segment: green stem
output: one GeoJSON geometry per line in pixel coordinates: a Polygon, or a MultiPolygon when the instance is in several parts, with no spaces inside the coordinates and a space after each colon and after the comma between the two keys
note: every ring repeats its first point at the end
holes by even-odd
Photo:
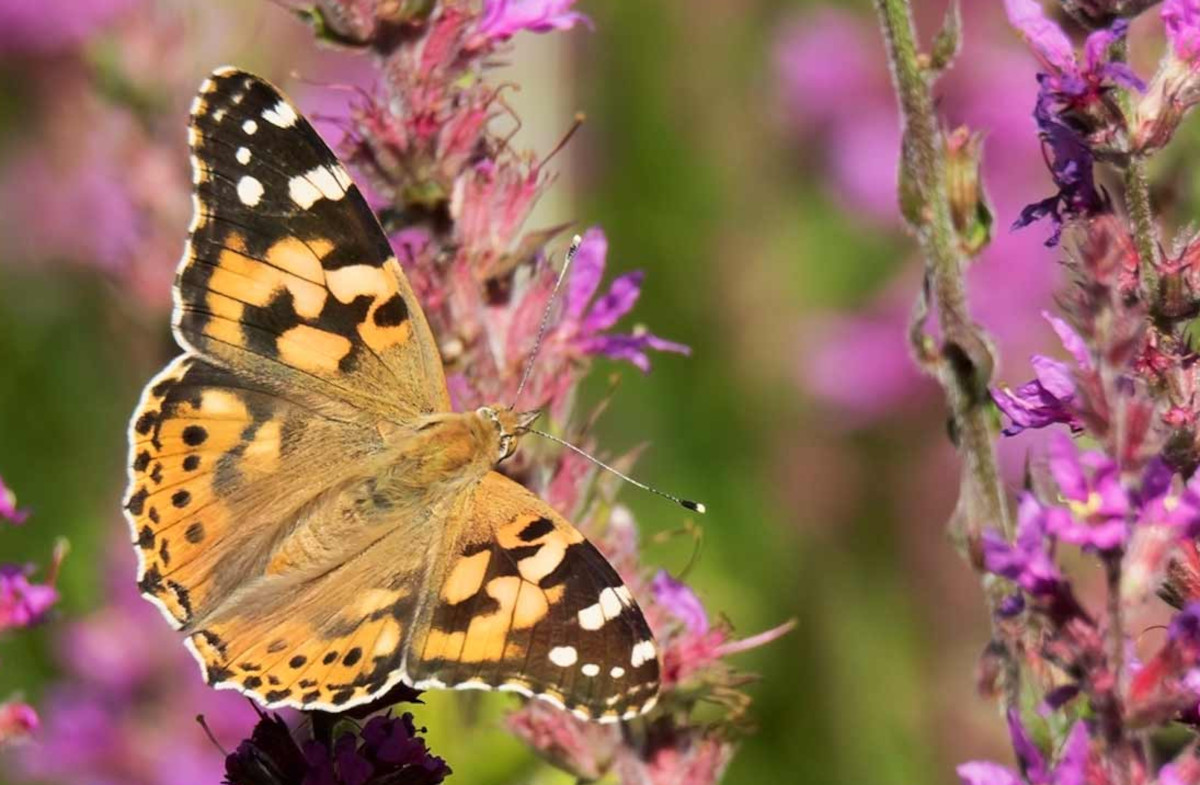
{"type": "Polygon", "coordinates": [[[980,534],[983,526],[997,526],[1011,539],[1013,528],[997,466],[986,390],[991,364],[987,343],[970,317],[963,275],[967,260],[960,249],[945,182],[945,151],[926,72],[921,66],[908,0],[875,0],[885,37],[905,130],[901,180],[911,183],[912,209],[905,209],[925,257],[943,340],[944,369],[940,375],[954,419],[955,430],[970,482],[970,498],[975,508],[965,516],[968,536],[980,534]]]}
{"type": "MultiPolygon", "coordinates": [[[[926,260],[926,274],[936,306],[943,343],[937,372],[948,402],[959,449],[965,463],[962,494],[955,538],[970,561],[972,543],[978,543],[985,526],[997,527],[1011,540],[1014,530],[997,464],[987,387],[993,363],[987,341],[969,315],[964,277],[967,260],[954,227],[946,181],[945,145],[934,108],[929,75],[918,52],[909,0],[874,0],[883,32],[904,128],[901,170],[902,210],[914,232],[926,260]]],[[[1009,588],[987,575],[982,582],[993,621],[993,639],[1004,649],[1005,704],[1011,708],[1019,705],[1019,666],[1003,631],[995,624],[996,608],[1009,588]]]]}
{"type": "Polygon", "coordinates": [[[1149,187],[1145,159],[1136,155],[1130,159],[1125,171],[1125,190],[1126,206],[1133,224],[1134,240],[1140,259],[1139,269],[1142,289],[1147,303],[1155,303],[1158,281],[1157,277],[1159,245],[1150,200],[1149,187]]]}

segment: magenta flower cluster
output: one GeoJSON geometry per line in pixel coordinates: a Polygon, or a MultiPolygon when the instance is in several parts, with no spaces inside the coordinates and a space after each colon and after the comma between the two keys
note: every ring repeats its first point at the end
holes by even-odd
{"type": "MultiPolygon", "coordinates": [[[[37,571],[32,565],[22,564],[0,563],[0,640],[13,631],[31,627],[43,621],[58,600],[58,593],[53,583],[63,554],[60,549],[51,565],[48,578],[43,582],[32,580],[37,571]]],[[[29,738],[41,726],[39,717],[34,707],[15,697],[0,700],[0,749],[6,744],[29,738]]],[[[29,515],[29,510],[18,508],[15,494],[0,477],[0,527],[24,524],[29,515]]]]}
{"type": "MultiPolygon", "coordinates": [[[[1173,244],[1164,242],[1144,188],[1144,160],[1166,145],[1198,97],[1197,52],[1200,18],[1195,2],[1167,0],[1158,12],[1169,47],[1155,76],[1145,83],[1126,65],[1129,22],[1119,3],[1106,4],[1109,19],[1088,33],[1081,52],[1036,0],[1005,0],[1009,21],[1029,47],[1040,69],[1033,113],[1056,195],[1028,206],[1014,223],[1015,230],[1046,216],[1055,224],[1049,243],[1060,246],[1069,280],[1059,296],[1059,313],[1044,313],[1069,360],[1033,355],[1033,378],[1015,389],[997,384],[990,392],[1010,437],[1040,428],[1051,430],[1034,455],[1018,504],[1014,534],[988,528],[967,545],[978,568],[1007,581],[1008,593],[993,604],[999,649],[1009,661],[1007,675],[987,661],[983,670],[1009,689],[1008,727],[1017,767],[982,761],[963,763],[957,771],[965,785],[1200,783],[1194,741],[1167,761],[1155,762],[1146,746],[1147,731],[1176,723],[1200,729],[1200,502],[1197,358],[1187,332],[1200,310],[1194,235],[1185,232],[1173,244]],[[1175,608],[1162,642],[1147,653],[1138,626],[1159,596],[1175,608]],[[1063,553],[1077,547],[1103,573],[1104,603],[1093,602],[1063,553]],[[1016,679],[1032,686],[1051,744],[1040,742],[1011,686],[1016,679]],[[1120,213],[1097,183],[1101,166],[1124,174],[1126,214],[1120,213]]],[[[1141,13],[1143,5],[1128,4],[1129,14],[1141,13]]]]}

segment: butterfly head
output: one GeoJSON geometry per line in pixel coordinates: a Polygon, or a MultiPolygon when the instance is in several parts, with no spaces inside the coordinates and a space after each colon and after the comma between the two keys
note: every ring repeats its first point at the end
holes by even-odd
{"type": "Polygon", "coordinates": [[[527,432],[530,425],[540,416],[541,412],[537,411],[518,412],[506,407],[496,406],[484,406],[477,409],[476,413],[485,420],[492,423],[496,430],[498,442],[496,463],[503,461],[515,452],[519,438],[527,432]]]}

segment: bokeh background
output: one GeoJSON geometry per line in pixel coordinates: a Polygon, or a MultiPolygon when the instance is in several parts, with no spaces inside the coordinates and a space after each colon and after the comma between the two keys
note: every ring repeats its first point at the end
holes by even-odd
{"type": "MultiPolygon", "coordinates": [[[[958,760],[1008,757],[1000,723],[990,703],[975,697],[975,661],[987,635],[976,579],[957,559],[944,534],[958,484],[939,391],[910,367],[903,331],[921,269],[894,213],[897,115],[870,4],[738,0],[627,2],[580,0],[595,29],[515,39],[508,69],[524,145],[549,151],[582,110],[588,121],[556,161],[562,177],[529,226],[568,220],[606,228],[611,271],[648,271],[635,319],[695,349],[692,357],[659,356],[652,374],[602,363],[592,378],[598,395],[618,373],[620,387],[600,426],[599,443],[611,452],[649,443],[637,474],[666,489],[707,502],[700,553],[687,577],[706,602],[747,635],[796,617],[793,633],[738,660],[762,680],[751,688],[758,731],[744,742],[726,782],[950,783],[958,760]]],[[[70,538],[57,614],[37,631],[0,640],[0,697],[20,692],[44,711],[45,782],[192,785],[219,780],[220,756],[192,720],[203,712],[224,744],[235,745],[251,715],[243,700],[209,692],[156,612],[136,598],[119,504],[124,484],[125,424],[143,382],[175,351],[168,331],[169,286],[189,218],[185,112],[199,80],[215,66],[231,62],[275,79],[315,116],[336,116],[347,95],[330,84],[359,83],[371,72],[352,58],[316,48],[309,29],[281,4],[257,0],[0,1],[0,473],[33,515],[25,527],[0,530],[0,560],[46,563],[55,536],[70,538]],[[156,763],[122,769],[134,757],[156,763]]],[[[993,4],[965,3],[965,56],[938,89],[947,125],[966,123],[985,134],[987,186],[998,221],[994,242],[969,271],[976,314],[998,340],[1005,381],[1024,382],[1026,354],[1052,344],[1038,313],[1050,304],[1059,273],[1044,227],[1007,231],[1019,208],[1050,193],[1032,121],[1034,65],[993,4]]],[[[531,757],[497,722],[510,696],[434,695],[416,713],[461,783],[565,782],[531,757]]],[[[684,519],[671,507],[630,488],[624,495],[647,535],[679,529],[684,519]]],[[[646,559],[678,572],[690,562],[689,539],[651,543],[646,559]]],[[[1190,204],[1195,197],[1164,161],[1162,198],[1190,204]]],[[[925,39],[939,22],[942,2],[917,2],[925,39]]],[[[1017,472],[1029,441],[1003,450],[1009,470],[1017,472]]],[[[0,782],[28,782],[0,757],[0,782]]]]}

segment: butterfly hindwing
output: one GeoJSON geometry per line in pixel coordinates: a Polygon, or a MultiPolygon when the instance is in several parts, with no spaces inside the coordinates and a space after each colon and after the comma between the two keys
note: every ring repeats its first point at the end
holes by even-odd
{"type": "Polygon", "coordinates": [[[239,601],[206,620],[189,638],[188,645],[202,665],[208,681],[216,687],[234,689],[252,696],[268,707],[291,707],[309,710],[341,711],[372,700],[405,679],[404,660],[431,559],[432,529],[401,525],[361,549],[356,556],[310,571],[291,569],[256,580],[245,587],[239,601]]]}
{"type": "Polygon", "coordinates": [[[302,390],[287,391],[240,377],[199,358],[185,354],[168,365],[148,386],[130,425],[130,484],[125,505],[139,559],[139,587],[178,626],[185,626],[228,598],[248,572],[263,567],[254,562],[302,507],[351,471],[358,471],[378,447],[372,429],[348,423],[350,408],[318,399],[306,400],[302,390]]]}
{"type": "Polygon", "coordinates": [[[450,522],[445,574],[408,659],[408,674],[417,687],[498,688],[546,699],[588,719],[607,720],[627,719],[648,709],[657,697],[659,666],[651,632],[636,603],[614,569],[591,543],[535,494],[494,471],[484,477],[461,525],[450,522]]]}
{"type": "Polygon", "coordinates": [[[377,220],[350,177],[313,128],[275,88],[259,78],[233,69],[219,69],[204,83],[193,107],[189,133],[196,189],[195,215],[188,247],[177,278],[176,329],[182,343],[247,375],[275,375],[377,413],[425,413],[449,408],[440,357],[423,314],[377,220]]]}

